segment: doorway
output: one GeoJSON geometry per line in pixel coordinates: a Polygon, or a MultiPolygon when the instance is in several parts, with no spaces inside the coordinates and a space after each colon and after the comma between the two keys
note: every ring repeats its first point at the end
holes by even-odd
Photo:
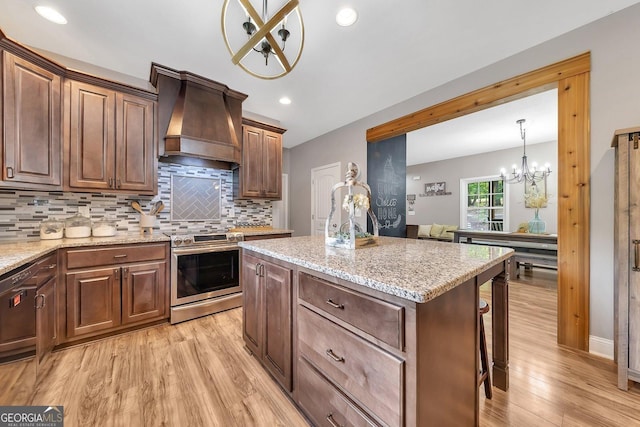
{"type": "MultiPolygon", "coordinates": [[[[311,235],[319,235],[323,236],[325,232],[325,224],[331,209],[331,202],[330,198],[332,188],[336,183],[344,181],[341,177],[342,173],[341,162],[335,163],[318,167],[311,170],[311,235]]],[[[340,216],[341,210],[336,210],[336,225],[341,224],[340,216]]]]}
{"type": "Polygon", "coordinates": [[[587,351],[589,346],[590,231],[590,137],[589,122],[590,100],[590,52],[583,54],[491,85],[383,124],[367,130],[366,140],[373,143],[487,108],[554,88],[558,89],[558,306],[557,339],[559,344],[587,351]]]}

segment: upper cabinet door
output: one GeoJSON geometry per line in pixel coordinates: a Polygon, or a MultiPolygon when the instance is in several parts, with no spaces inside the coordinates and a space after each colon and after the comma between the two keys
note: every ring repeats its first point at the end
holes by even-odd
{"type": "Polygon", "coordinates": [[[117,93],[116,111],[116,162],[115,171],[116,189],[121,190],[146,191],[153,190],[156,185],[154,139],[154,102],[131,95],[117,93]]]}
{"type": "Polygon", "coordinates": [[[282,136],[276,133],[265,131],[263,137],[263,188],[265,197],[277,199],[281,199],[282,195],[282,136]]]}
{"type": "Polygon", "coordinates": [[[3,110],[4,134],[2,179],[11,185],[18,183],[37,184],[25,186],[29,188],[40,188],[36,185],[53,186],[61,187],[61,77],[5,51],[3,51],[3,110]]]}
{"type": "Polygon", "coordinates": [[[243,161],[242,165],[243,193],[243,197],[260,197],[262,190],[263,163],[266,159],[263,158],[262,143],[262,130],[246,126],[243,129],[243,161]]]}
{"type": "Polygon", "coordinates": [[[70,108],[69,163],[69,183],[70,187],[90,189],[114,189],[116,184],[114,171],[115,141],[114,127],[115,95],[114,91],[92,85],[70,81],[70,108]]]}

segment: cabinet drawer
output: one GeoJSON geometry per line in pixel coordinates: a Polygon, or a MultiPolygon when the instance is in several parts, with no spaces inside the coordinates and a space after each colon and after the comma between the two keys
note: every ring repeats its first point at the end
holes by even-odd
{"type": "Polygon", "coordinates": [[[67,269],[71,269],[91,267],[144,261],[161,260],[165,260],[166,244],[141,244],[134,246],[120,246],[104,248],[99,248],[95,247],[88,249],[80,249],[68,250],[66,253],[67,269]]]}
{"type": "Polygon", "coordinates": [[[299,298],[321,309],[396,348],[402,350],[404,345],[404,309],[377,299],[350,291],[313,276],[300,272],[299,279],[299,298]]]}
{"type": "Polygon", "coordinates": [[[332,420],[334,425],[359,427],[376,426],[376,424],[367,418],[362,411],[346,398],[303,359],[299,359],[297,374],[298,378],[298,398],[297,402],[310,418],[314,425],[321,426],[330,426],[332,420]]]}
{"type": "Polygon", "coordinates": [[[380,418],[386,424],[392,426],[402,425],[402,407],[404,362],[369,342],[361,338],[303,306],[298,306],[298,354],[309,361],[328,377],[380,418]]]}
{"type": "Polygon", "coordinates": [[[38,266],[36,284],[37,288],[44,284],[57,274],[57,252],[55,252],[43,258],[42,258],[37,262],[38,266]]]}

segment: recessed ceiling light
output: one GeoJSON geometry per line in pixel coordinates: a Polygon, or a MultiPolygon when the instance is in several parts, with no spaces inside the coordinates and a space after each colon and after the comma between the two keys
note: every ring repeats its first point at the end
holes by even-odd
{"type": "Polygon", "coordinates": [[[351,26],[356,22],[358,17],[357,13],[354,9],[350,8],[343,8],[337,13],[336,17],[336,21],[338,25],[343,26],[351,26]]]}
{"type": "Polygon", "coordinates": [[[279,102],[284,105],[288,105],[292,102],[290,98],[286,97],[281,97],[283,98],[280,98],[279,102]]]}
{"type": "Polygon", "coordinates": [[[35,10],[39,15],[48,20],[57,24],[67,24],[67,21],[65,17],[53,8],[46,6],[35,6],[35,10]]]}

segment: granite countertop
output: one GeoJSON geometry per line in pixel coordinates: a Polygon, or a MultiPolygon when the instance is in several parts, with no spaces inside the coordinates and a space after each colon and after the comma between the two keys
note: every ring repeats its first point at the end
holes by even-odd
{"type": "Polygon", "coordinates": [[[514,251],[509,248],[493,246],[463,244],[426,240],[380,237],[377,246],[351,250],[334,248],[325,246],[323,236],[304,236],[285,239],[275,239],[241,242],[240,246],[246,249],[386,293],[419,303],[423,303],[435,298],[489,268],[502,262],[510,257],[514,251]]]}
{"type": "Polygon", "coordinates": [[[40,257],[60,248],[105,245],[140,243],[163,242],[171,241],[169,237],[161,233],[153,235],[142,235],[139,233],[119,233],[112,237],[92,237],[84,238],[30,241],[9,242],[0,244],[0,275],[8,272],[40,257]]]}

